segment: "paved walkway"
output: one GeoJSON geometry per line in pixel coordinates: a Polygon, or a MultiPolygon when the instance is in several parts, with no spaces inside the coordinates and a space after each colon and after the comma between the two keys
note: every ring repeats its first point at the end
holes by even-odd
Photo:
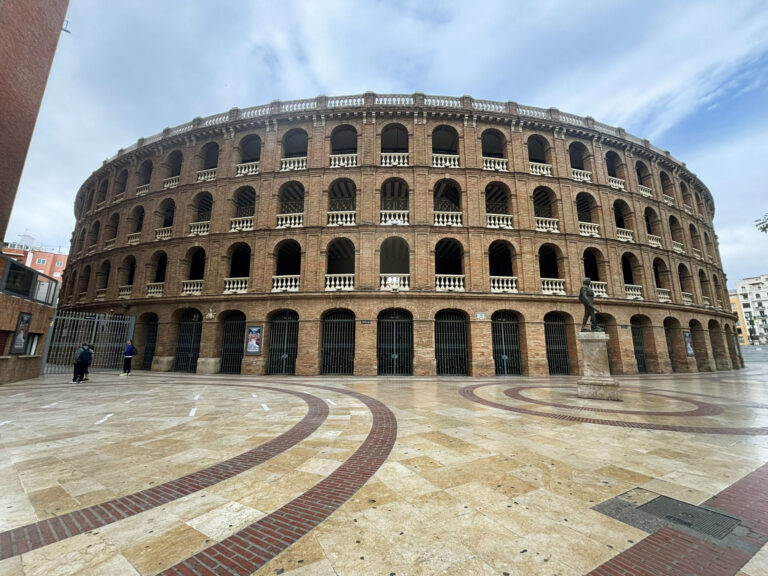
{"type": "Polygon", "coordinates": [[[768,365],[756,363],[739,372],[621,378],[623,403],[576,399],[574,378],[260,378],[138,373],[126,378],[96,372],[89,383],[76,386],[50,376],[0,388],[0,575],[199,575],[244,574],[305,576],[346,575],[595,575],[768,576],[768,393],[768,365]],[[660,495],[694,506],[677,513],[652,514],[649,507],[665,501],[660,495]],[[721,513],[700,521],[708,510],[721,513]]]}

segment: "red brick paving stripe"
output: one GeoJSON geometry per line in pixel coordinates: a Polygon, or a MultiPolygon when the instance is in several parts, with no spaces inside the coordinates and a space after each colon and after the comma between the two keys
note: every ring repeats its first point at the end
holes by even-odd
{"type": "Polygon", "coordinates": [[[86,508],[0,533],[0,560],[14,556],[132,516],[204,489],[259,465],[291,448],[315,432],[328,417],[329,411],[327,404],[319,398],[303,392],[266,387],[246,386],[251,389],[256,388],[293,395],[305,401],[309,409],[303,419],[286,432],[248,451],[222,462],[185,476],[139,492],[86,508]]]}
{"type": "Polygon", "coordinates": [[[306,387],[316,388],[349,395],[365,404],[373,414],[373,422],[367,438],[351,457],[332,473],[306,492],[272,513],[222,541],[205,549],[159,574],[166,576],[179,576],[213,574],[217,576],[236,575],[243,576],[251,574],[316,527],[351,497],[370,479],[389,456],[397,436],[397,421],[390,409],[380,401],[356,392],[329,387],[301,384],[306,387]]]}
{"type": "MultiPolygon", "coordinates": [[[[488,386],[498,386],[498,383],[484,383],[459,388],[459,394],[466,399],[486,406],[517,413],[578,423],[585,423],[629,428],[683,432],[701,434],[720,434],[756,436],[761,435],[768,435],[768,427],[745,428],[727,427],[703,427],[655,424],[644,422],[628,422],[617,420],[611,420],[588,418],[579,416],[540,412],[522,407],[510,406],[482,398],[475,393],[476,389],[488,386]]],[[[666,416],[661,411],[658,416],[666,416]]]]}
{"type": "Polygon", "coordinates": [[[726,514],[739,517],[751,530],[764,538],[768,538],[768,462],[711,498],[704,503],[705,506],[722,511],[726,514]]]}

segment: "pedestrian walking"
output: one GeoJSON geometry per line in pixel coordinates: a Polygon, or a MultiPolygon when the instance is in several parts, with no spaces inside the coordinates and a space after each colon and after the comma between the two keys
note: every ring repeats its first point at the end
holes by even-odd
{"type": "Polygon", "coordinates": [[[92,359],[92,352],[89,346],[88,342],[83,342],[76,352],[75,354],[74,371],[72,383],[79,383],[83,381],[87,368],[92,359]]]}
{"type": "Polygon", "coordinates": [[[85,368],[85,371],[83,381],[88,381],[89,379],[89,370],[91,363],[93,359],[94,347],[94,345],[95,344],[91,343],[87,345],[91,352],[91,358],[85,368]]]}
{"type": "Polygon", "coordinates": [[[133,345],[131,340],[126,341],[126,349],[124,355],[124,359],[123,372],[120,376],[126,376],[130,374],[131,370],[131,362],[133,357],[138,354],[138,350],[133,345]]]}

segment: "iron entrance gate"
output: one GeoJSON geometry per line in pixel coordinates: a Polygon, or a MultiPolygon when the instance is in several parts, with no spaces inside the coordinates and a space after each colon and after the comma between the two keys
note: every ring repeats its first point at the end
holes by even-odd
{"type": "Polygon", "coordinates": [[[456,311],[441,311],[436,314],[435,321],[435,352],[438,375],[468,375],[467,348],[467,323],[464,315],[456,311]]]}
{"type": "Polygon", "coordinates": [[[675,358],[674,354],[674,350],[672,342],[672,337],[670,329],[667,325],[664,328],[665,336],[671,367],[673,372],[676,372],[675,358]]]}
{"type": "Polygon", "coordinates": [[[517,318],[511,312],[503,311],[492,315],[492,344],[496,375],[522,375],[519,330],[517,318]]]}
{"type": "Polygon", "coordinates": [[[40,374],[57,374],[72,373],[75,353],[84,340],[94,345],[93,360],[89,370],[116,370],[122,367],[126,341],[132,338],[135,324],[135,317],[122,315],[89,313],[57,310],[50,327],[40,374]]]}
{"type": "Polygon", "coordinates": [[[378,375],[411,375],[413,371],[413,323],[411,314],[405,310],[391,309],[380,313],[377,322],[377,349],[378,375]]]}
{"type": "Polygon", "coordinates": [[[647,369],[646,356],[644,346],[644,329],[642,325],[637,323],[631,323],[631,328],[633,343],[634,354],[636,359],[638,371],[640,373],[647,373],[647,369]]]}
{"type": "Polygon", "coordinates": [[[179,372],[196,372],[197,364],[199,353],[202,325],[202,314],[198,311],[194,309],[185,312],[179,321],[177,342],[174,365],[174,371],[179,372]]]}
{"type": "Polygon", "coordinates": [[[322,353],[322,374],[353,374],[354,368],[355,342],[355,315],[351,311],[339,310],[326,314],[323,320],[322,353]]]}
{"type": "Polygon", "coordinates": [[[550,313],[545,316],[544,320],[546,351],[549,370],[550,375],[569,374],[569,363],[565,319],[559,315],[550,313]]]}
{"type": "Polygon", "coordinates": [[[156,316],[146,323],[146,331],[145,339],[143,346],[142,369],[147,370],[151,370],[153,360],[156,348],[158,327],[158,320],[156,316]]]}
{"type": "Polygon", "coordinates": [[[220,373],[239,374],[241,371],[241,367],[244,349],[246,318],[242,312],[236,312],[229,315],[225,320],[223,324],[223,328],[220,373]]]}
{"type": "Polygon", "coordinates": [[[297,354],[299,318],[297,313],[290,310],[275,313],[270,323],[269,349],[268,374],[278,374],[291,375],[295,374],[295,367],[297,354]]]}

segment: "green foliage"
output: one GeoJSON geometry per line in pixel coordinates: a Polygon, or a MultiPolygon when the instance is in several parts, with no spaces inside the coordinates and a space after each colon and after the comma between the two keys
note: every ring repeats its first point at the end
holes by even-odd
{"type": "Polygon", "coordinates": [[[768,212],[762,216],[764,217],[755,220],[756,227],[759,229],[758,230],[764,233],[768,233],[768,212]]]}

